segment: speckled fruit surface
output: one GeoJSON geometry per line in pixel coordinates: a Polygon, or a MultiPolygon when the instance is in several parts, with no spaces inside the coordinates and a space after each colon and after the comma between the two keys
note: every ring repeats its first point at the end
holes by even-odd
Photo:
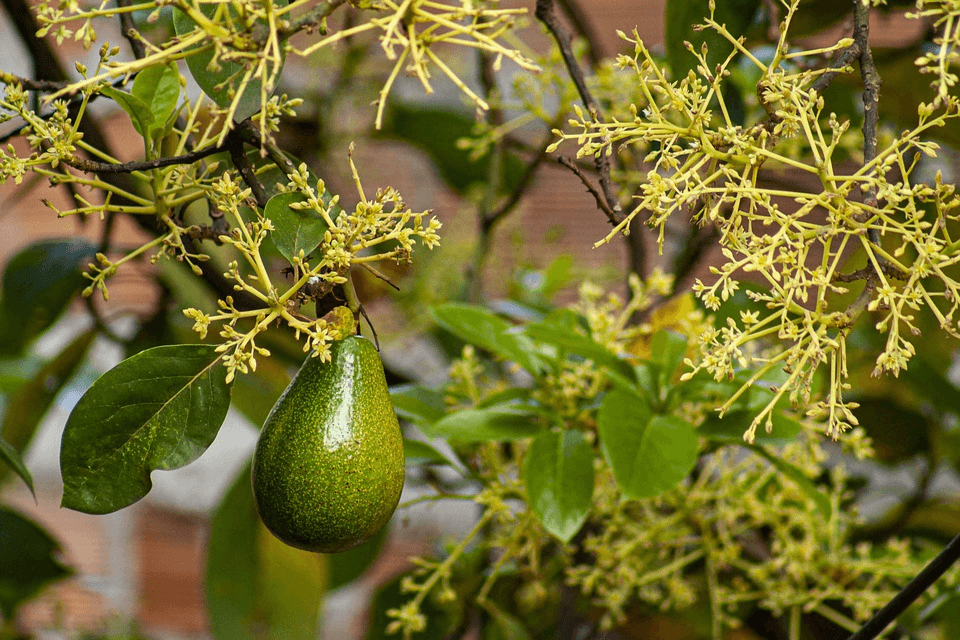
{"type": "Polygon", "coordinates": [[[255,451],[252,472],[253,491],[259,515],[267,528],[282,541],[300,549],[328,553],[343,551],[362,543],[386,524],[397,507],[404,481],[404,460],[402,436],[376,348],[370,341],[356,335],[331,344],[332,362],[325,363],[316,358],[308,358],[276,404],[264,423],[255,451]]]}

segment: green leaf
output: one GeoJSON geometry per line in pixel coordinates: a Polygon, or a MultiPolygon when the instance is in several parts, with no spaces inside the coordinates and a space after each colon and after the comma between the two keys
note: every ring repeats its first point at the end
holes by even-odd
{"type": "Polygon", "coordinates": [[[306,552],[285,545],[268,532],[258,517],[252,493],[249,464],[240,473],[214,514],[210,532],[205,577],[205,593],[211,631],[216,640],[313,640],[319,636],[319,616],[327,575],[328,562],[323,555],[306,552]]]}
{"type": "Polygon", "coordinates": [[[95,253],[95,247],[84,240],[72,239],[61,240],[54,239],[39,241],[23,249],[7,263],[3,276],[2,304],[0,311],[3,329],[0,333],[0,353],[22,353],[29,342],[45,330],[58,318],[85,283],[81,270],[95,253]]]}
{"type": "Polygon", "coordinates": [[[491,600],[486,600],[482,606],[490,615],[490,624],[488,628],[488,633],[483,636],[490,640],[532,640],[531,634],[520,619],[498,606],[491,600]]]}
{"type": "Polygon", "coordinates": [[[405,463],[409,466],[414,466],[432,464],[450,465],[452,464],[444,455],[431,445],[425,442],[405,438],[403,442],[404,448],[405,463]]]}
{"type": "Polygon", "coordinates": [[[762,446],[754,445],[745,445],[764,458],[778,470],[786,476],[793,482],[809,497],[813,500],[817,508],[826,520],[831,519],[832,509],[829,497],[817,489],[813,482],[805,475],[801,469],[766,451],[762,446]]]}
{"type": "Polygon", "coordinates": [[[463,303],[448,303],[432,307],[431,313],[435,321],[441,326],[463,340],[486,350],[507,360],[515,362],[532,374],[536,374],[544,368],[531,341],[524,334],[508,332],[513,327],[509,323],[482,306],[463,303]]]}
{"type": "Polygon", "coordinates": [[[646,498],[658,495],[675,487],[691,470],[696,462],[698,445],[696,432],[691,425],[679,417],[671,415],[654,415],[644,401],[635,395],[616,389],[604,398],[597,419],[602,448],[624,495],[629,498],[646,498]]]}
{"type": "MultiPolygon", "coordinates": [[[[0,429],[4,443],[19,457],[29,445],[39,424],[62,389],[84,360],[89,349],[98,333],[96,329],[92,329],[75,338],[57,357],[47,363],[25,384],[21,386],[9,398],[0,429]]],[[[19,472],[16,466],[12,465],[15,471],[32,487],[31,482],[19,472]]]]}
{"type": "Polygon", "coordinates": [[[225,382],[226,372],[213,345],[178,345],[154,347],[125,360],[99,378],[81,398],[68,419],[62,439],[60,460],[64,486],[62,506],[92,514],[108,513],[130,505],[145,496],[152,486],[150,475],[152,471],[180,468],[199,457],[214,440],[229,407],[231,386],[225,382]]]}
{"type": "MultiPolygon", "coordinates": [[[[186,58],[187,64],[191,74],[203,91],[220,107],[228,108],[233,101],[241,80],[246,72],[243,64],[237,62],[220,60],[217,67],[212,66],[214,52],[212,46],[186,58]]],[[[252,79],[243,90],[233,117],[235,121],[239,122],[261,111],[261,82],[252,79]]],[[[197,24],[190,16],[176,8],[173,16],[175,35],[183,37],[190,33],[196,28],[197,24]]],[[[230,14],[233,21],[238,19],[230,4],[200,4],[200,10],[207,18],[212,18],[219,7],[223,5],[230,14]]],[[[274,5],[280,7],[288,5],[288,0],[274,0],[274,5]]],[[[257,26],[265,26],[262,21],[258,21],[257,26]]]]}
{"type": "Polygon", "coordinates": [[[668,330],[661,330],[654,335],[651,342],[651,358],[658,366],[658,381],[661,389],[670,383],[683,361],[687,346],[687,337],[668,330]]]}
{"type": "Polygon", "coordinates": [[[577,333],[567,326],[547,322],[527,324],[523,329],[524,334],[537,341],[541,341],[592,361],[597,365],[605,368],[620,378],[627,380],[633,380],[633,370],[629,364],[612,353],[604,346],[596,342],[590,337],[577,333]]]}
{"type": "Polygon", "coordinates": [[[446,414],[446,406],[441,392],[427,388],[417,384],[395,386],[390,389],[391,398],[396,412],[400,418],[416,424],[436,422],[446,414]]]}
{"type": "MultiPolygon", "coordinates": [[[[747,431],[758,411],[741,410],[726,413],[722,419],[717,412],[712,412],[701,425],[697,426],[697,434],[715,441],[732,444],[744,444],[743,435],[747,431]]],[[[754,443],[767,445],[782,446],[796,439],[802,430],[799,422],[775,410],[771,417],[773,428],[769,434],[763,427],[757,429],[754,443]]]]}
{"type": "Polygon", "coordinates": [[[326,589],[329,593],[353,582],[364,575],[379,557],[388,536],[390,527],[385,526],[363,543],[347,551],[335,554],[320,554],[327,557],[327,568],[328,572],[326,589]]]}
{"type": "Polygon", "coordinates": [[[150,137],[150,133],[155,123],[154,117],[149,105],[138,97],[130,93],[111,87],[102,87],[101,93],[115,101],[130,117],[133,125],[138,134],[145,139],[150,137]]]}
{"type": "MultiPolygon", "coordinates": [[[[23,481],[27,485],[35,499],[36,499],[32,476],[24,463],[20,452],[4,439],[0,436],[0,460],[13,470],[23,481]]],[[[2,469],[0,469],[0,476],[2,476],[2,469]]]]}
{"type": "MultiPolygon", "coordinates": [[[[695,51],[700,52],[701,45],[706,44],[709,50],[707,55],[708,71],[714,74],[716,65],[724,61],[733,50],[733,44],[712,28],[694,29],[698,25],[703,24],[710,13],[709,4],[711,0],[667,0],[665,11],[665,40],[667,59],[673,72],[672,76],[674,80],[679,80],[687,76],[688,72],[695,69],[698,63],[693,54],[686,49],[685,42],[692,44],[695,51]]],[[[762,3],[762,0],[724,0],[716,3],[714,18],[717,23],[724,25],[733,37],[739,37],[747,31],[762,3]]]]}
{"type": "Polygon", "coordinates": [[[308,256],[320,243],[328,227],[324,219],[312,209],[293,209],[290,205],[294,203],[306,202],[307,198],[303,194],[296,192],[279,193],[270,198],[264,210],[265,217],[271,220],[275,228],[271,235],[278,250],[292,264],[294,258],[302,251],[308,256]]]}
{"type": "Polygon", "coordinates": [[[581,432],[576,430],[567,430],[560,433],[551,431],[542,433],[533,440],[527,453],[524,470],[526,486],[532,510],[546,530],[564,542],[568,542],[582,527],[590,511],[594,487],[593,451],[581,432]]]}
{"type": "Polygon", "coordinates": [[[5,621],[10,621],[21,604],[35,596],[49,583],[69,576],[74,572],[58,558],[61,552],[61,546],[48,532],[32,521],[12,509],[0,505],[0,592],[0,611],[5,621]]]}
{"type": "Polygon", "coordinates": [[[146,68],[139,72],[132,86],[132,96],[140,100],[146,107],[152,116],[153,123],[148,130],[152,136],[154,131],[161,130],[170,119],[176,109],[180,94],[180,76],[175,63],[170,62],[166,64],[157,64],[146,68]]]}
{"type": "Polygon", "coordinates": [[[522,439],[535,435],[540,429],[531,412],[507,406],[479,409],[465,409],[451,413],[429,426],[421,425],[421,429],[429,436],[442,438],[463,443],[522,439]]]}

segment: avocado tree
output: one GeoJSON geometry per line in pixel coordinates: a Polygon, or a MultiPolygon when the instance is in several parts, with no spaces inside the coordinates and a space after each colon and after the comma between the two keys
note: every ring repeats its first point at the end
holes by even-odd
{"type": "MultiPolygon", "coordinates": [[[[173,471],[194,461],[212,444],[231,404],[264,431],[254,467],[239,474],[212,518],[205,580],[210,629],[215,638],[315,638],[323,593],[356,579],[375,559],[402,483],[394,413],[403,423],[407,482],[426,489],[414,502],[470,501],[479,509],[474,526],[377,592],[367,637],[444,638],[651,637],[744,638],[960,637],[960,570],[955,568],[958,528],[956,494],[934,493],[935,480],[955,478],[960,455],[955,348],[960,300],[956,157],[960,144],[955,68],[960,44],[960,6],[944,0],[667,0],[665,47],[648,47],[629,23],[618,32],[621,54],[610,57],[577,0],[511,3],[494,0],[180,0],[104,3],[3,0],[36,65],[34,78],[0,70],[0,183],[49,182],[51,215],[97,223],[98,240],[48,240],[22,247],[3,270],[0,349],[14,367],[77,299],[90,325],[25,381],[6,385],[0,448],[3,475],[33,485],[23,454],[48,406],[101,339],[122,345],[127,357],[86,389],[66,423],[61,442],[62,506],[91,514],[113,513],[147,496],[153,471],[173,471]],[[583,239],[585,246],[624,243],[630,269],[604,282],[563,256],[516,268],[511,284],[491,282],[490,248],[544,168],[554,164],[590,192],[594,204],[577,215],[608,220],[609,234],[583,239]],[[418,149],[473,219],[474,230],[444,227],[431,211],[411,209],[375,162],[357,161],[383,138],[399,139],[418,149]],[[376,347],[378,319],[367,314],[375,298],[384,299],[406,332],[420,332],[447,354],[449,375],[440,387],[388,369],[383,383],[376,347]],[[115,277],[132,270],[147,277],[157,305],[128,334],[118,330],[108,296],[115,277]],[[913,462],[917,482],[890,508],[863,519],[857,510],[885,467],[913,462]],[[102,118],[105,103],[117,107],[138,137],[135,152],[112,145],[102,118]],[[919,26],[912,41],[878,48],[869,27],[879,19],[919,26]],[[98,53],[65,72],[55,51],[69,40],[98,53]],[[119,229],[124,219],[137,225],[137,243],[119,229]],[[443,251],[449,237],[460,238],[460,251],[443,251]]],[[[0,637],[15,637],[18,606],[71,570],[56,560],[54,535],[7,508],[0,510],[0,637]]]]}

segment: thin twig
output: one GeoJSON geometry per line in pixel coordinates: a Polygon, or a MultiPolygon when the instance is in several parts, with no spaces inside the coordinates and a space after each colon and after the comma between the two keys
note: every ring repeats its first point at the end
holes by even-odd
{"type": "Polygon", "coordinates": [[[577,31],[578,35],[586,41],[588,46],[587,55],[593,67],[598,67],[604,60],[604,53],[601,39],[599,34],[593,27],[586,13],[577,0],[558,0],[559,5],[577,31]]]}
{"type": "Polygon", "coordinates": [[[882,608],[858,631],[850,636],[848,640],[873,640],[931,586],[960,558],[960,534],[952,539],[938,555],[886,605],[882,608]]]}
{"type": "MultiPolygon", "coordinates": [[[[535,14],[551,33],[556,41],[569,73],[586,108],[596,122],[603,123],[598,104],[588,89],[583,72],[572,49],[570,35],[561,23],[557,15],[554,0],[537,0],[535,14]]],[[[603,201],[606,206],[601,208],[607,215],[614,226],[625,218],[614,192],[610,178],[611,167],[610,156],[605,153],[598,153],[594,159],[598,169],[603,201]],[[612,218],[610,212],[614,213],[612,218]]]]}
{"type": "Polygon", "coordinates": [[[381,280],[397,291],[401,291],[400,287],[391,281],[388,276],[387,276],[372,266],[363,262],[360,266],[369,272],[377,278],[381,280]]]}
{"type": "Polygon", "coordinates": [[[574,162],[567,158],[561,156],[557,158],[557,162],[570,170],[578,177],[588,190],[595,198],[598,208],[605,213],[608,219],[613,225],[618,224],[621,218],[618,218],[617,212],[610,208],[604,197],[596,188],[589,179],[574,162]]]}
{"type": "Polygon", "coordinates": [[[202,150],[190,152],[179,156],[164,157],[146,161],[134,161],[123,163],[109,163],[90,160],[74,156],[67,156],[59,159],[65,164],[81,171],[101,175],[129,173],[137,171],[147,171],[173,165],[190,164],[204,158],[224,151],[226,147],[214,146],[202,150]]]}
{"type": "MultiPolygon", "coordinates": [[[[133,18],[131,13],[127,11],[119,12],[119,18],[123,35],[127,40],[131,47],[133,54],[136,59],[143,59],[146,55],[146,47],[134,23],[133,18]]],[[[131,6],[131,0],[117,0],[117,5],[122,8],[131,6]]]]}
{"type": "Polygon", "coordinates": [[[862,50],[861,44],[856,41],[845,49],[841,51],[834,61],[830,63],[830,67],[835,70],[824,72],[811,84],[810,89],[819,93],[826,89],[835,77],[843,73],[844,69],[860,58],[862,50]]]}
{"type": "Polygon", "coordinates": [[[16,84],[28,91],[51,92],[56,92],[70,85],[69,81],[60,81],[36,79],[25,78],[5,71],[0,71],[0,83],[9,85],[16,84]]]}
{"type": "Polygon", "coordinates": [[[245,152],[242,136],[235,129],[228,134],[225,143],[233,163],[238,170],[243,180],[251,190],[258,207],[262,209],[266,207],[269,198],[250,161],[245,152]]]}

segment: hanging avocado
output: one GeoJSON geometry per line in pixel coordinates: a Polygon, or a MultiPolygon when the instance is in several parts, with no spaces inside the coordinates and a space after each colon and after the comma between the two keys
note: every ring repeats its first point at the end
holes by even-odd
{"type": "Polygon", "coordinates": [[[331,362],[321,362],[319,358],[308,358],[277,402],[264,423],[254,455],[252,475],[253,490],[258,511],[266,527],[284,543],[305,550],[327,553],[345,551],[367,540],[390,520],[399,500],[404,481],[404,458],[402,437],[377,350],[371,342],[359,336],[351,336],[331,344],[331,362]]]}

